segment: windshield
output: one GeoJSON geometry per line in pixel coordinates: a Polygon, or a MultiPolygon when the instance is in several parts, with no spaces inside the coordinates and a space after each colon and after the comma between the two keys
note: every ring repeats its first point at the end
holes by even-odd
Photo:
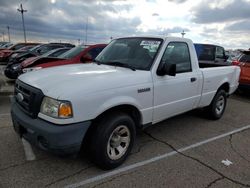
{"type": "Polygon", "coordinates": [[[40,56],[43,57],[49,57],[49,56],[59,50],[57,49],[53,50],[47,52],[40,56]]]}
{"type": "Polygon", "coordinates": [[[44,45],[38,45],[36,46],[32,47],[34,48],[29,49],[30,52],[36,52],[36,50],[42,46],[44,45]]]}
{"type": "Polygon", "coordinates": [[[245,54],[243,55],[242,55],[239,61],[241,62],[245,62],[250,63],[250,54],[245,54]]]}
{"type": "Polygon", "coordinates": [[[70,59],[76,56],[82,52],[83,50],[87,48],[87,46],[79,46],[75,47],[68,51],[64,53],[59,56],[58,57],[58,58],[69,59],[70,59]]]}
{"type": "Polygon", "coordinates": [[[24,44],[17,44],[12,46],[8,49],[13,50],[18,50],[26,45],[24,44]]]}
{"type": "Polygon", "coordinates": [[[103,64],[118,65],[117,63],[113,64],[114,62],[118,62],[121,64],[123,64],[136,69],[144,70],[148,70],[150,69],[154,59],[162,42],[162,39],[154,38],[121,38],[123,39],[118,39],[114,40],[97,56],[95,60],[99,63],[103,64]]]}

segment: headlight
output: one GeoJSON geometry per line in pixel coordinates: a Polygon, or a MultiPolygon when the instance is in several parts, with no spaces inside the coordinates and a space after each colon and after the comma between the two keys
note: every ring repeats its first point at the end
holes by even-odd
{"type": "Polygon", "coordinates": [[[23,73],[34,71],[42,69],[42,67],[33,67],[31,68],[25,68],[23,69],[23,73]]]}
{"type": "Polygon", "coordinates": [[[11,67],[13,68],[11,69],[16,70],[21,68],[20,64],[16,64],[11,67]]]}
{"type": "Polygon", "coordinates": [[[44,97],[40,110],[40,112],[51,117],[58,118],[72,118],[73,116],[72,106],[70,102],[68,101],[62,101],[54,99],[48,97],[44,97]]]}

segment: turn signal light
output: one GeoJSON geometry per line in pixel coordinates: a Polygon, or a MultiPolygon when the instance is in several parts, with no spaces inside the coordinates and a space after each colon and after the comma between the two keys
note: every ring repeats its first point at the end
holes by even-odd
{"type": "Polygon", "coordinates": [[[238,61],[234,61],[233,60],[232,65],[239,66],[240,66],[241,63],[238,61]]]}
{"type": "Polygon", "coordinates": [[[59,117],[64,118],[69,118],[73,116],[71,104],[70,106],[70,103],[61,103],[59,107],[59,109],[58,113],[59,117]]]}

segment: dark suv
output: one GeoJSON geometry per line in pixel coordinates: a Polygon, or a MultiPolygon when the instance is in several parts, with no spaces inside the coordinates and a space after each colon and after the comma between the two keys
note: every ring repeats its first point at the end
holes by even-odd
{"type": "Polygon", "coordinates": [[[206,65],[207,68],[210,64],[212,68],[213,67],[217,65],[219,66],[226,65],[230,65],[226,62],[228,58],[228,57],[225,53],[225,51],[223,47],[215,45],[209,44],[200,44],[196,43],[194,44],[198,59],[200,67],[203,67],[203,65],[206,65]]]}

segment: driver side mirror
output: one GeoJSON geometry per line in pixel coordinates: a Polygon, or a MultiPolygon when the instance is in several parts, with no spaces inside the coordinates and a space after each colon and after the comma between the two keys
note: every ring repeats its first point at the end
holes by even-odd
{"type": "Polygon", "coordinates": [[[86,54],[80,58],[80,61],[84,63],[87,62],[93,61],[92,57],[88,54],[86,54]]]}
{"type": "Polygon", "coordinates": [[[159,76],[169,75],[170,76],[176,76],[176,64],[170,64],[164,63],[163,65],[158,68],[157,73],[159,76]]]}

